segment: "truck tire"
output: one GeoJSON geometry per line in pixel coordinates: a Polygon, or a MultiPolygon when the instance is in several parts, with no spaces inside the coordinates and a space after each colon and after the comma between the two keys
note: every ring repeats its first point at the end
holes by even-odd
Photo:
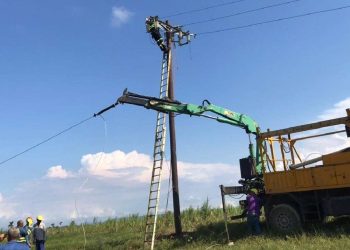
{"type": "Polygon", "coordinates": [[[273,207],[269,215],[269,221],[271,229],[278,232],[286,234],[296,232],[300,230],[301,228],[301,222],[299,214],[293,206],[286,204],[280,204],[273,207]]]}

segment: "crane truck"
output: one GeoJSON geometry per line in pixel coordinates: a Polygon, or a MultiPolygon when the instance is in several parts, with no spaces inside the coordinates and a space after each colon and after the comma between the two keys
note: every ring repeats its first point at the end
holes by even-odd
{"type": "MultiPolygon", "coordinates": [[[[328,136],[338,133],[345,133],[350,138],[350,109],[346,110],[347,116],[339,118],[317,122],[271,131],[261,132],[259,126],[251,117],[211,104],[208,100],[204,100],[202,105],[187,104],[165,98],[150,97],[130,92],[126,89],[114,104],[96,114],[96,116],[119,104],[130,104],[165,113],[171,112],[208,118],[243,129],[250,136],[255,136],[255,144],[250,139],[248,157],[240,159],[241,178],[237,186],[220,186],[223,204],[225,208],[225,195],[240,194],[245,194],[252,188],[256,188],[263,203],[266,221],[269,228],[285,233],[299,230],[303,224],[322,220],[327,216],[350,215],[350,147],[305,161],[302,154],[296,150],[296,142],[307,140],[323,136],[328,136]],[[338,127],[345,124],[345,129],[338,130],[325,133],[318,129],[333,126],[338,127]],[[303,135],[303,132],[312,130],[317,131],[310,135],[303,135]],[[301,136],[293,139],[291,134],[298,134],[301,136]]],[[[239,202],[244,207],[244,200],[239,202]]]]}

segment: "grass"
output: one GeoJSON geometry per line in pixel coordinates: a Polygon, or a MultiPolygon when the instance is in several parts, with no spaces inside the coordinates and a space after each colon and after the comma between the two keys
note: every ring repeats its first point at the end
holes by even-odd
{"type": "MultiPolygon", "coordinates": [[[[178,239],[173,236],[174,227],[172,213],[169,212],[160,216],[157,225],[157,234],[156,249],[289,249],[350,249],[350,218],[346,218],[332,219],[324,224],[310,225],[301,233],[293,235],[281,235],[267,231],[263,222],[262,225],[265,232],[260,236],[256,237],[250,236],[245,221],[229,222],[230,237],[234,242],[234,246],[227,246],[226,232],[223,217],[222,210],[218,208],[210,208],[208,203],[204,203],[201,207],[196,209],[190,208],[182,212],[182,225],[184,233],[184,238],[178,239]]],[[[104,222],[93,221],[95,223],[84,225],[87,240],[85,249],[103,250],[114,249],[143,249],[143,235],[145,220],[144,216],[133,215],[126,218],[114,219],[110,219],[104,222]]],[[[49,229],[48,234],[47,249],[56,249],[73,250],[84,249],[84,236],[82,227],[71,223],[70,226],[49,229]]],[[[229,215],[240,214],[239,208],[229,207],[229,215]]]]}

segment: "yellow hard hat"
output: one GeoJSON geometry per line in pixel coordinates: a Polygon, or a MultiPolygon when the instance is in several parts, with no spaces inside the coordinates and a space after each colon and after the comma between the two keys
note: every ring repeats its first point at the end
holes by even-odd
{"type": "Polygon", "coordinates": [[[37,220],[41,221],[45,220],[44,219],[42,215],[38,215],[37,218],[37,220]]]}
{"type": "Polygon", "coordinates": [[[249,190],[251,191],[251,192],[257,195],[258,194],[258,190],[255,188],[253,188],[249,190]]]}
{"type": "Polygon", "coordinates": [[[30,227],[33,223],[33,219],[31,217],[27,217],[26,220],[27,223],[30,227]]]}

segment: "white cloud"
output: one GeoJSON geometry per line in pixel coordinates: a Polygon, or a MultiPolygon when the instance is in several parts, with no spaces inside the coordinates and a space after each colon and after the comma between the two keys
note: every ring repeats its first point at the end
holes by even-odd
{"type": "Polygon", "coordinates": [[[331,108],[327,110],[317,117],[320,119],[323,120],[331,119],[335,118],[342,117],[346,116],[346,111],[344,111],[348,108],[350,108],[350,97],[347,98],[337,103],[331,108]]]}
{"type": "Polygon", "coordinates": [[[70,172],[66,170],[60,165],[56,166],[53,166],[48,169],[46,176],[48,178],[58,178],[63,179],[73,177],[73,174],[70,172]]]}
{"type": "Polygon", "coordinates": [[[14,208],[16,204],[9,201],[3,197],[2,193],[0,193],[0,212],[1,210],[0,217],[2,219],[6,219],[6,220],[10,218],[16,214],[16,212],[14,208]]]}
{"type": "MultiPolygon", "coordinates": [[[[82,168],[80,172],[85,172],[90,175],[106,178],[119,178],[124,180],[148,183],[150,181],[153,162],[151,156],[134,151],[127,153],[117,150],[115,151],[110,153],[101,153],[84,155],[81,160],[82,168]]],[[[179,177],[192,182],[207,182],[212,181],[219,176],[225,174],[234,177],[239,176],[239,168],[228,164],[216,163],[191,163],[178,161],[178,173],[179,177]]],[[[164,160],[163,167],[162,180],[166,179],[169,174],[169,169],[170,163],[164,160]]]]}
{"type": "Polygon", "coordinates": [[[127,23],[130,19],[133,14],[133,13],[129,11],[124,7],[121,6],[119,7],[114,6],[112,9],[112,17],[111,22],[112,26],[116,27],[120,27],[123,24],[127,23]]]}
{"type": "Polygon", "coordinates": [[[189,181],[196,182],[210,182],[215,180],[219,177],[225,175],[237,180],[239,179],[239,167],[227,164],[217,163],[194,163],[178,162],[178,166],[179,176],[189,181]]]}
{"type": "MultiPolygon", "coordinates": [[[[337,151],[350,146],[350,141],[347,137],[345,133],[338,133],[336,134],[314,138],[299,142],[297,142],[297,147],[298,151],[304,160],[309,160],[317,157],[320,155],[329,153],[337,151]]],[[[326,110],[316,117],[319,120],[325,120],[337,118],[346,116],[346,109],[350,107],[350,97],[349,97],[337,103],[331,108],[326,110]]],[[[320,129],[312,130],[301,134],[297,137],[308,136],[323,133],[336,131],[340,130],[344,130],[344,125],[339,125],[337,126],[328,127],[320,129]]]]}
{"type": "Polygon", "coordinates": [[[83,168],[82,171],[86,171],[90,175],[108,178],[116,178],[120,177],[127,178],[133,178],[132,175],[136,176],[143,175],[143,172],[151,169],[152,165],[152,159],[148,155],[140,153],[133,151],[129,153],[125,153],[119,150],[109,153],[105,153],[101,152],[96,154],[88,154],[83,156],[81,160],[81,164],[83,168]]]}

